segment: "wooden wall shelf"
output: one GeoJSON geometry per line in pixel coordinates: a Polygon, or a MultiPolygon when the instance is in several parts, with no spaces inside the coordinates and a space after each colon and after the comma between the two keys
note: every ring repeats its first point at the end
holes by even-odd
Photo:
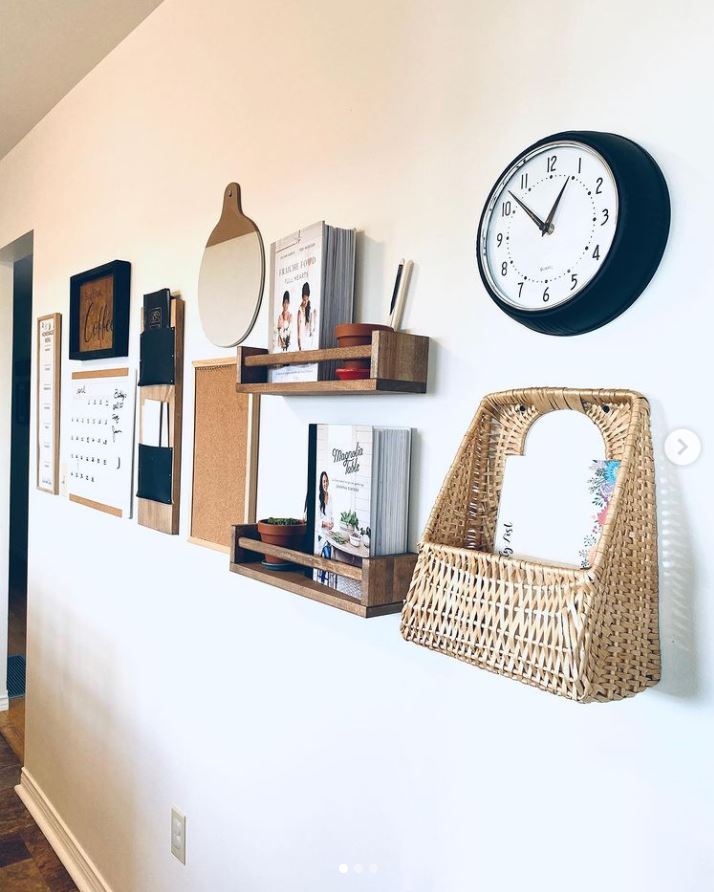
{"type": "Polygon", "coordinates": [[[371,393],[425,393],[427,385],[429,338],[400,332],[378,331],[373,334],[371,345],[298,352],[287,354],[275,354],[261,348],[241,347],[237,348],[237,388],[238,392],[280,395],[312,395],[326,393],[366,394],[371,393]],[[370,359],[370,378],[346,381],[336,380],[289,382],[268,382],[267,377],[268,367],[353,359],[370,359]]]}
{"type": "Polygon", "coordinates": [[[230,559],[230,570],[243,576],[264,582],[318,602],[367,618],[400,612],[412,577],[418,555],[410,553],[365,559],[360,567],[260,542],[256,524],[234,525],[230,559]],[[261,563],[263,555],[270,555],[303,567],[323,569],[362,583],[362,600],[351,598],[333,588],[314,581],[298,568],[292,571],[272,570],[261,563]]]}

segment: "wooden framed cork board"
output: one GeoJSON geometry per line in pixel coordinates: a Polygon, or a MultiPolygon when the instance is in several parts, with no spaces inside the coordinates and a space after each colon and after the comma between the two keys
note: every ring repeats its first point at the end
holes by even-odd
{"type": "Polygon", "coordinates": [[[232,524],[255,522],[260,408],[260,397],[252,394],[239,394],[236,390],[236,358],[224,358],[194,361],[195,387],[193,477],[190,535],[188,541],[229,553],[232,524]]]}

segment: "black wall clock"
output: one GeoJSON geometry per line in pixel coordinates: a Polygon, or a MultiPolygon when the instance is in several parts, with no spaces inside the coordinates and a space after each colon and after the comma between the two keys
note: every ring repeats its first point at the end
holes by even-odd
{"type": "Polygon", "coordinates": [[[489,194],[478,228],[477,255],[480,276],[493,301],[511,317],[538,332],[555,335],[571,335],[589,332],[613,320],[635,301],[652,278],[662,257],[670,226],[669,194],[662,172],[652,157],[637,143],[616,134],[585,131],[570,131],[552,135],[532,145],[510,163],[489,194]]]}

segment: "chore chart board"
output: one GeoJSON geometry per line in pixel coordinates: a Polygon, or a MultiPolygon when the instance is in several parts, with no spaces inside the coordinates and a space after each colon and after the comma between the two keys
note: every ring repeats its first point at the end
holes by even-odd
{"type": "Polygon", "coordinates": [[[67,479],[70,500],[121,517],[132,517],[133,455],[136,386],[136,372],[127,368],[77,372],[72,374],[72,381],[67,463],[67,479]]]}
{"type": "Polygon", "coordinates": [[[60,414],[61,314],[56,313],[39,317],[37,323],[37,488],[55,494],[59,492],[59,430],[60,414]]]}

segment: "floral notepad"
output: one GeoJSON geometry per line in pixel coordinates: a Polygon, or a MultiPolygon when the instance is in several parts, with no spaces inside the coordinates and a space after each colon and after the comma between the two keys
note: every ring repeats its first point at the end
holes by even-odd
{"type": "Polygon", "coordinates": [[[608,515],[611,500],[614,492],[620,465],[620,460],[593,460],[591,467],[591,471],[588,481],[588,486],[593,514],[591,531],[585,538],[580,554],[580,568],[586,568],[592,565],[598,543],[608,515]]]}
{"type": "Polygon", "coordinates": [[[494,551],[501,554],[585,568],[591,565],[606,520],[620,465],[618,460],[595,459],[588,462],[543,462],[543,456],[517,455],[507,457],[501,495],[494,547],[494,551]]]}

